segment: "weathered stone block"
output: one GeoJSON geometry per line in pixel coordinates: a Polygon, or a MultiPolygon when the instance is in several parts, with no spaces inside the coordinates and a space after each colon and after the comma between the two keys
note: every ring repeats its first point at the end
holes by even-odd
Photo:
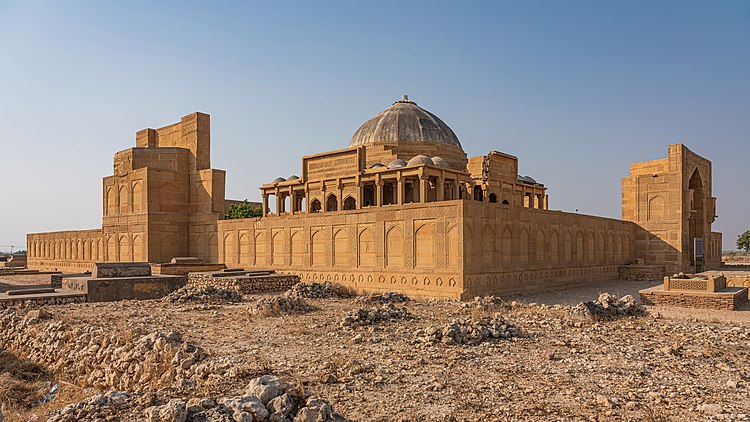
{"type": "Polygon", "coordinates": [[[92,276],[94,278],[132,277],[142,277],[151,275],[151,266],[145,262],[120,262],[116,263],[93,263],[92,276]]]}

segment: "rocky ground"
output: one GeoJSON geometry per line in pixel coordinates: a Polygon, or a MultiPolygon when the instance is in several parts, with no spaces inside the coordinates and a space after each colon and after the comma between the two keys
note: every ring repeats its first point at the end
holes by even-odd
{"type": "MultiPolygon", "coordinates": [[[[750,311],[727,313],[655,309],[640,313],[620,298],[656,283],[612,281],[608,283],[531,296],[501,299],[488,298],[466,303],[450,301],[404,301],[400,296],[344,297],[321,288],[299,289],[287,296],[305,301],[305,312],[252,312],[272,296],[243,296],[241,302],[230,296],[189,292],[175,300],[70,305],[46,308],[50,315],[33,315],[40,321],[17,323],[38,339],[49,325],[63,332],[96,332],[126,346],[110,355],[123,357],[112,365],[131,358],[134,350],[158,343],[160,347],[146,353],[149,363],[177,377],[139,384],[136,376],[105,367],[107,359],[93,359],[91,365],[101,365],[100,390],[122,390],[102,387],[111,379],[134,384],[120,395],[94,396],[98,388],[86,384],[85,377],[51,364],[40,385],[60,384],[59,392],[47,404],[5,403],[5,421],[27,420],[33,412],[43,419],[74,401],[123,402],[99,414],[116,419],[159,420],[159,413],[206,403],[237,410],[254,379],[270,373],[289,385],[307,388],[307,393],[295,397],[295,407],[308,403],[305,394],[313,394],[345,418],[364,421],[610,420],[749,420],[750,411],[750,311]],[[184,353],[168,362],[161,360],[162,350],[184,353]],[[621,311],[599,311],[610,306],[622,307],[621,311]],[[602,290],[618,297],[599,297],[602,290]]],[[[64,339],[48,351],[80,348],[92,353],[91,341],[64,339]]],[[[252,399],[246,399],[247,409],[263,412],[252,399]]],[[[27,321],[26,311],[18,311],[17,320],[27,321]]],[[[323,404],[312,402],[316,410],[323,404]]]]}

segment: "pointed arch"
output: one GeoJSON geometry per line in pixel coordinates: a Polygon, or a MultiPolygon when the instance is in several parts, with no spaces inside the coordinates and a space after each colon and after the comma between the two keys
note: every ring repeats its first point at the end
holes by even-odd
{"type": "Polygon", "coordinates": [[[311,236],[310,251],[311,249],[311,266],[325,266],[326,255],[325,250],[326,248],[324,236],[322,230],[314,230],[311,236]]]}
{"type": "Polygon", "coordinates": [[[132,185],[131,196],[132,212],[137,213],[143,211],[143,197],[142,182],[138,181],[134,181],[132,185]]]}
{"type": "Polygon", "coordinates": [[[291,258],[291,262],[292,266],[300,267],[304,265],[304,246],[303,237],[300,231],[295,231],[291,233],[290,246],[291,250],[290,252],[291,258]]]}
{"type": "Polygon", "coordinates": [[[251,243],[249,233],[241,232],[239,239],[239,261],[241,264],[250,263],[251,259],[250,243],[251,243]]]}
{"type": "Polygon", "coordinates": [[[142,235],[134,235],[133,240],[133,260],[136,262],[146,262],[147,259],[144,246],[143,237],[142,235]]]}
{"type": "Polygon", "coordinates": [[[255,265],[266,265],[269,257],[268,252],[268,248],[266,240],[266,231],[260,231],[255,233],[254,240],[254,255],[255,265]]]}
{"type": "Polygon", "coordinates": [[[234,242],[234,235],[233,231],[228,233],[224,233],[222,243],[222,253],[221,262],[226,265],[231,264],[236,264],[236,254],[234,242]]]}
{"type": "Polygon", "coordinates": [[[272,233],[271,244],[271,251],[272,263],[274,266],[278,266],[285,265],[286,263],[284,251],[284,233],[281,231],[277,231],[272,233]]]}
{"type": "MultiPolygon", "coordinates": [[[[388,268],[403,268],[403,249],[404,244],[403,237],[403,232],[401,228],[397,226],[392,226],[386,233],[386,240],[385,244],[386,248],[385,258],[386,256],[385,265],[388,268]]],[[[449,241],[448,249],[451,246],[449,241]]],[[[450,258],[450,252],[449,254],[449,260],[450,258]]]]}
{"type": "Polygon", "coordinates": [[[369,228],[365,228],[360,231],[358,237],[358,246],[357,250],[358,256],[358,266],[363,267],[370,267],[375,265],[375,244],[373,231],[369,228]]]}
{"type": "Polygon", "coordinates": [[[326,199],[326,210],[327,212],[336,211],[338,210],[338,202],[337,198],[335,194],[329,194],[326,199]]]}
{"type": "Polygon", "coordinates": [[[534,261],[536,265],[544,265],[545,263],[546,244],[545,243],[545,234],[542,229],[538,229],[537,232],[535,242],[535,259],[534,261]]]}
{"type": "MultiPolygon", "coordinates": [[[[548,247],[548,251],[547,256],[553,266],[557,266],[560,261],[559,236],[557,230],[552,230],[549,237],[548,247]]],[[[565,246],[563,244],[563,249],[565,246]]],[[[566,233],[566,235],[570,235],[566,233]]]]}
{"type": "Polygon", "coordinates": [[[494,266],[495,237],[495,233],[491,226],[485,225],[482,231],[482,264],[484,268],[489,269],[494,266]]]}
{"type": "Polygon", "coordinates": [[[216,234],[211,234],[208,239],[208,258],[210,263],[217,263],[219,259],[218,252],[218,239],[216,234]]]}
{"type": "Polygon", "coordinates": [[[435,240],[434,236],[435,232],[434,227],[434,223],[428,222],[419,226],[415,232],[414,239],[414,259],[415,267],[426,268],[434,266],[434,255],[435,249],[434,244],[435,240]]]}
{"type": "Polygon", "coordinates": [[[123,185],[119,187],[118,201],[119,203],[119,214],[126,214],[129,212],[128,207],[128,191],[127,187],[123,185]]]}
{"type": "Polygon", "coordinates": [[[309,208],[309,212],[313,213],[317,213],[321,211],[321,201],[316,198],[311,201],[310,204],[309,208]]]}
{"type": "Polygon", "coordinates": [[[119,237],[119,256],[117,260],[119,262],[131,262],[132,260],[131,249],[129,240],[127,236],[124,235],[119,237]]]}
{"type": "Polygon", "coordinates": [[[579,229],[576,234],[575,246],[574,253],[575,262],[579,264],[583,262],[585,253],[584,248],[584,240],[583,235],[579,229]]]}
{"type": "Polygon", "coordinates": [[[606,246],[604,239],[604,233],[599,232],[596,237],[596,263],[600,265],[603,264],[607,257],[606,246]]]}
{"type": "Polygon", "coordinates": [[[519,264],[524,267],[529,265],[529,257],[530,247],[529,249],[530,241],[530,236],[528,230],[523,226],[520,231],[519,242],[519,264]]]}
{"type": "Polygon", "coordinates": [[[347,196],[344,201],[343,204],[343,210],[352,210],[356,209],[356,200],[351,196],[347,196]]]}
{"type": "Polygon", "coordinates": [[[350,266],[350,256],[349,252],[350,248],[349,239],[349,232],[347,226],[342,228],[334,228],[332,255],[332,263],[334,267],[345,267],[350,266]]]}
{"type": "Polygon", "coordinates": [[[502,262],[504,269],[510,269],[513,265],[513,257],[515,252],[513,246],[514,245],[513,238],[512,230],[510,226],[506,226],[503,231],[502,238],[502,262]]]}
{"type": "Polygon", "coordinates": [[[118,209],[117,202],[117,194],[113,187],[108,187],[105,196],[105,211],[106,215],[115,215],[118,209]]]}

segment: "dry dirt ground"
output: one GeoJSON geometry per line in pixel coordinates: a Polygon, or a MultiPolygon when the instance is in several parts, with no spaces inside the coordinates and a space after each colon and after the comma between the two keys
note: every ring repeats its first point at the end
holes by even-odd
{"type": "MultiPolygon", "coordinates": [[[[413,318],[361,327],[342,327],[343,314],[355,309],[376,307],[349,299],[308,299],[318,309],[305,314],[281,316],[251,316],[247,310],[257,297],[245,296],[243,302],[212,305],[179,304],[151,301],[69,305],[48,308],[54,318],[73,324],[101,326],[130,336],[177,329],[186,340],[207,350],[211,359],[228,357],[245,370],[216,384],[197,386],[204,396],[240,395],[248,380],[260,373],[270,373],[288,380],[301,380],[320,396],[330,401],[336,411],[353,420],[368,421],[621,420],[750,420],[750,310],[727,312],[651,308],[646,315],[597,322],[571,313],[568,305],[595,299],[600,292],[637,295],[637,291],[656,282],[613,281],[553,292],[507,298],[505,305],[481,308],[452,301],[411,301],[404,303],[413,318]],[[523,332],[521,337],[472,346],[422,343],[415,340],[426,330],[458,318],[479,318],[499,312],[523,332]]],[[[0,284],[39,284],[45,281],[28,277],[0,284]]],[[[19,414],[5,413],[6,420],[21,420],[19,414]]],[[[61,408],[68,403],[60,400],[52,405],[61,408]]]]}

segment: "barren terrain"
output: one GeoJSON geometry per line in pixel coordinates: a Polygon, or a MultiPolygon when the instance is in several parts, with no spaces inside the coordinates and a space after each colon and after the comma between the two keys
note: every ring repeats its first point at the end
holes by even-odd
{"type": "MultiPolygon", "coordinates": [[[[746,420],[750,410],[750,311],[729,312],[651,309],[643,316],[626,316],[598,321],[571,312],[571,305],[596,298],[601,291],[637,297],[637,290],[656,283],[615,281],[536,295],[508,298],[503,302],[463,303],[452,301],[409,301],[393,305],[407,308],[409,317],[371,324],[342,326],[344,315],[356,310],[380,308],[381,304],[349,298],[305,299],[315,309],[307,313],[276,316],[247,311],[259,297],[246,295],[241,302],[215,303],[152,301],[68,305],[47,308],[53,320],[70,327],[99,327],[130,342],[155,332],[179,332],[184,340],[206,352],[205,361],[231,365],[231,371],[158,390],[158,399],[239,396],[251,379],[264,374],[273,374],[286,381],[301,383],[332,404],[333,409],[351,420],[374,421],[455,420],[746,420]],[[515,337],[494,339],[475,345],[425,341],[427,334],[457,319],[477,320],[498,314],[519,331],[515,337]]],[[[84,389],[61,383],[61,393],[42,409],[8,404],[3,409],[7,421],[26,420],[31,412],[44,413],[96,392],[90,385],[84,389]]],[[[81,379],[54,372],[37,378],[83,384],[81,379]]],[[[28,277],[4,284],[41,284],[47,281],[28,277]]],[[[131,392],[149,391],[147,385],[135,385],[131,392]]],[[[143,408],[130,409],[127,417],[136,417],[143,408]]]]}

